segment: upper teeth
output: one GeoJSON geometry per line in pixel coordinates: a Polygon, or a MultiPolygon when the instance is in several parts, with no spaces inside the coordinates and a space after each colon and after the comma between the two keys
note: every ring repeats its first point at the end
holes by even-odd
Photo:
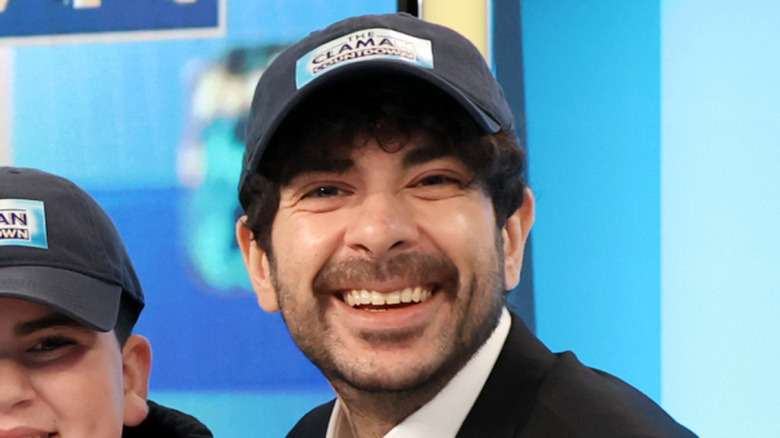
{"type": "Polygon", "coordinates": [[[361,305],[390,305],[403,303],[420,302],[426,301],[432,294],[432,290],[418,286],[413,288],[409,287],[402,290],[394,291],[387,293],[365,290],[352,290],[345,293],[344,298],[348,305],[355,307],[361,305]]]}

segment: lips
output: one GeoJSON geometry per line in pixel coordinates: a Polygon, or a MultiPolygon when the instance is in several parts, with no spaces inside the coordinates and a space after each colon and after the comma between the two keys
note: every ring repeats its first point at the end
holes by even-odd
{"type": "Polygon", "coordinates": [[[54,438],[59,436],[59,434],[55,432],[45,432],[38,429],[23,427],[18,427],[13,429],[7,430],[0,430],[0,438],[54,438]]]}
{"type": "Polygon", "coordinates": [[[381,262],[360,258],[354,258],[326,264],[313,281],[315,294],[335,296],[350,307],[368,311],[380,311],[398,309],[425,302],[437,293],[444,291],[456,291],[458,284],[458,270],[447,257],[439,254],[403,253],[381,262]]]}

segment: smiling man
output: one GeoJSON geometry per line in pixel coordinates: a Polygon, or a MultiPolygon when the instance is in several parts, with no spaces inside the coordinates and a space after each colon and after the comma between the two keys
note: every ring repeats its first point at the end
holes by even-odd
{"type": "Polygon", "coordinates": [[[205,438],[213,436],[208,429],[191,416],[147,401],[148,383],[151,364],[151,348],[146,338],[130,333],[145,303],[141,287],[123,243],[111,220],[90,196],[68,180],[35,169],[0,167],[0,438],[127,438],[138,437],[205,438]]]}
{"type": "Polygon", "coordinates": [[[554,354],[544,347],[506,306],[506,295],[519,281],[525,243],[534,220],[534,197],[524,181],[525,154],[514,132],[513,117],[499,86],[476,48],[455,32],[405,14],[353,17],[314,33],[282,53],[265,72],[256,89],[249,120],[247,147],[239,195],[246,214],[236,225],[237,238],[261,308],[271,312],[280,311],[296,344],[330,381],[338,399],[311,411],[290,433],[291,437],[657,437],[693,437],[646,396],[614,377],[581,365],[572,353],[554,354]]]}

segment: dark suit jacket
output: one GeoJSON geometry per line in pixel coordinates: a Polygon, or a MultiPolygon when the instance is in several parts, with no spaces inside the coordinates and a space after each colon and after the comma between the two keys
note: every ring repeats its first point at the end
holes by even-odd
{"type": "MultiPolygon", "coordinates": [[[[458,433],[457,438],[610,438],[615,437],[656,438],[690,438],[696,436],[675,421],[649,398],[619,379],[606,373],[586,367],[570,352],[553,354],[529,331],[518,315],[512,314],[512,326],[509,336],[485,385],[458,433]]],[[[303,417],[287,436],[293,438],[316,438],[325,436],[334,400],[313,410],[303,417]]]]}

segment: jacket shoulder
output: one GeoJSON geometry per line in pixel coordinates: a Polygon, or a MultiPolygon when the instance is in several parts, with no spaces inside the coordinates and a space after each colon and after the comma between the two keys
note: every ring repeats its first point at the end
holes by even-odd
{"type": "Polygon", "coordinates": [[[572,352],[559,353],[557,364],[545,378],[539,389],[537,396],[538,403],[536,412],[538,421],[547,417],[552,417],[587,436],[601,437],[624,436],[633,436],[667,438],[694,438],[694,434],[678,423],[656,403],[640,391],[618,378],[605,372],[587,367],[580,362],[572,352]]]}
{"type": "Polygon", "coordinates": [[[149,413],[146,419],[139,425],[135,427],[124,427],[122,438],[146,438],[154,436],[170,438],[213,438],[213,435],[207,427],[194,417],[174,409],[168,408],[148,400],[149,409],[149,413]]]}
{"type": "Polygon", "coordinates": [[[553,353],[536,338],[516,315],[512,313],[512,329],[481,393],[458,434],[458,438],[505,437],[523,438],[544,436],[588,438],[636,437],[651,438],[694,438],[694,434],[679,424],[652,400],[633,387],[613,375],[584,366],[572,352],[553,353]]]}
{"type": "Polygon", "coordinates": [[[325,437],[332,410],[335,404],[335,399],[327,403],[319,406],[311,410],[304,416],[298,422],[288,434],[286,438],[314,438],[325,437]]]}

